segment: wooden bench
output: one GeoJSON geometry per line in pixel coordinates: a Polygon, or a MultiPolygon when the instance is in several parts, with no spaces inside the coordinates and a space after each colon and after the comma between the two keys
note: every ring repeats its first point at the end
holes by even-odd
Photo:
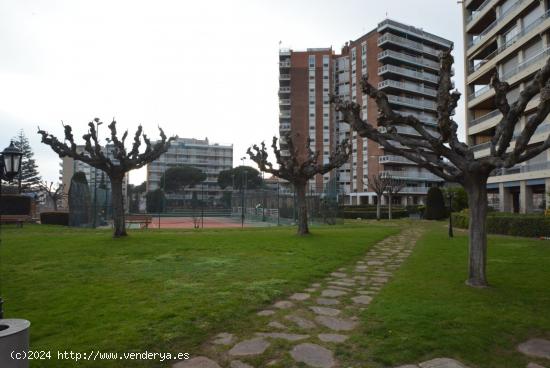
{"type": "Polygon", "coordinates": [[[138,224],[142,227],[148,228],[149,224],[153,223],[152,222],[152,215],[142,214],[134,214],[132,215],[127,215],[125,218],[126,223],[131,224],[138,224]]]}
{"type": "Polygon", "coordinates": [[[22,227],[24,222],[30,222],[31,220],[31,216],[29,215],[0,215],[0,222],[3,223],[15,223],[22,227]]]}

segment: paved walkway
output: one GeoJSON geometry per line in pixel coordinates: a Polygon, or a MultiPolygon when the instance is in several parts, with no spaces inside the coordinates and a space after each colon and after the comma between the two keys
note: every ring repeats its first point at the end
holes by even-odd
{"type": "MultiPolygon", "coordinates": [[[[400,234],[389,237],[374,245],[368,252],[364,258],[352,266],[338,269],[322,281],[292,295],[286,300],[279,300],[269,308],[258,312],[256,321],[249,331],[240,331],[238,335],[226,332],[221,332],[205,345],[202,356],[174,364],[172,368],[214,368],[305,367],[327,368],[348,366],[337,360],[335,350],[340,357],[353,353],[353,347],[345,343],[360,323],[359,315],[364,310],[410,254],[421,234],[421,229],[405,229],[400,234]]],[[[420,363],[401,366],[397,368],[469,368],[456,360],[446,358],[438,358],[420,363]]],[[[541,356],[541,349],[550,354],[550,347],[538,340],[533,340],[521,346],[518,350],[541,356]]],[[[536,368],[545,367],[531,363],[528,368],[536,368]]]]}

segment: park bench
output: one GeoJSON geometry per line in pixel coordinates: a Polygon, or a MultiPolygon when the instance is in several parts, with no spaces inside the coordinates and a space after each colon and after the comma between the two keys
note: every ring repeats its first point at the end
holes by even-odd
{"type": "Polygon", "coordinates": [[[31,220],[31,216],[29,215],[0,215],[0,222],[3,223],[15,223],[22,227],[24,222],[30,222],[31,220]]]}
{"type": "Polygon", "coordinates": [[[131,224],[138,224],[142,227],[148,228],[149,224],[153,223],[152,222],[152,217],[151,215],[143,214],[135,214],[131,215],[127,215],[125,219],[126,223],[131,224]]]}

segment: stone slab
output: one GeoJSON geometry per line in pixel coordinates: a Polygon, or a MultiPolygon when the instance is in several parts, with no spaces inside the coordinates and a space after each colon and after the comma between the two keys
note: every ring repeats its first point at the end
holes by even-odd
{"type": "Polygon", "coordinates": [[[469,368],[460,362],[456,360],[448,358],[437,358],[432,360],[424,362],[419,364],[420,368],[469,368]]]}
{"type": "Polygon", "coordinates": [[[304,343],[296,346],[292,349],[290,353],[293,359],[297,362],[305,363],[307,365],[311,367],[320,368],[330,368],[334,367],[336,363],[333,356],[333,352],[321,346],[315,344],[309,343],[304,343]]]}
{"type": "Polygon", "coordinates": [[[316,300],[317,304],[324,305],[335,305],[340,304],[340,301],[336,299],[324,298],[317,298],[316,300]]]}
{"type": "Polygon", "coordinates": [[[205,357],[200,356],[185,361],[179,362],[173,365],[172,367],[175,368],[222,368],[216,362],[205,357]]]}
{"type": "Polygon", "coordinates": [[[349,331],[354,329],[357,325],[356,321],[349,320],[328,316],[317,316],[315,319],[318,323],[332,330],[337,331],[349,331]]]}
{"type": "Polygon", "coordinates": [[[289,341],[297,341],[309,338],[309,335],[298,334],[284,333],[257,333],[256,335],[260,336],[261,337],[265,337],[277,339],[283,339],[289,341]]]}
{"type": "Polygon", "coordinates": [[[296,293],[292,295],[288,298],[297,301],[302,301],[306,300],[310,298],[310,294],[306,293],[296,293]]]}
{"type": "Polygon", "coordinates": [[[294,303],[293,303],[289,301],[279,301],[274,304],[275,309],[276,308],[281,309],[288,309],[294,307],[294,303]]]}
{"type": "Polygon", "coordinates": [[[340,314],[342,312],[338,309],[318,306],[312,306],[310,307],[309,307],[315,314],[329,316],[336,316],[340,314]]]}
{"type": "Polygon", "coordinates": [[[531,339],[517,346],[518,351],[528,356],[547,359],[550,359],[550,341],[543,339],[531,339]]]}
{"type": "Polygon", "coordinates": [[[319,334],[318,337],[320,340],[324,342],[341,343],[345,342],[348,338],[348,336],[339,334],[319,334]]]}
{"type": "Polygon", "coordinates": [[[271,344],[263,338],[252,338],[254,339],[245,340],[235,345],[228,353],[232,356],[243,356],[258,355],[263,353],[271,344]]]}

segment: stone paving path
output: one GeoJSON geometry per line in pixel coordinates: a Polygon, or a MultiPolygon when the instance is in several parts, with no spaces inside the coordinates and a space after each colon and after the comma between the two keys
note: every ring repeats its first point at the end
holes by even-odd
{"type": "MultiPolygon", "coordinates": [[[[352,354],[351,347],[345,343],[360,323],[359,314],[368,306],[385,284],[391,280],[393,273],[411,253],[421,233],[421,229],[405,229],[400,234],[389,237],[374,245],[362,260],[351,266],[338,269],[323,280],[312,284],[304,290],[290,295],[287,300],[279,300],[270,307],[257,313],[257,323],[247,331],[239,331],[238,335],[226,332],[221,332],[209,341],[203,350],[203,355],[174,364],[172,368],[226,368],[293,367],[340,368],[349,366],[338,360],[335,351],[341,356],[352,354]]],[[[518,346],[518,351],[530,357],[550,361],[550,340],[532,339],[518,346]]],[[[395,368],[469,368],[461,362],[448,358],[437,358],[425,362],[400,366],[395,368]]],[[[526,368],[546,368],[533,362],[526,368]]]]}
{"type": "Polygon", "coordinates": [[[272,307],[258,312],[257,316],[264,327],[257,331],[240,331],[238,336],[227,332],[222,332],[214,337],[204,350],[202,356],[174,364],[173,368],[215,368],[226,367],[237,368],[302,366],[323,368],[340,367],[334,350],[345,350],[347,338],[359,326],[359,313],[365,309],[386,283],[390,281],[393,273],[412,252],[414,246],[421,233],[421,229],[406,229],[397,235],[391,236],[374,245],[362,260],[351,266],[338,269],[323,280],[313,284],[304,290],[291,295],[288,299],[275,302],[272,307]]]}

